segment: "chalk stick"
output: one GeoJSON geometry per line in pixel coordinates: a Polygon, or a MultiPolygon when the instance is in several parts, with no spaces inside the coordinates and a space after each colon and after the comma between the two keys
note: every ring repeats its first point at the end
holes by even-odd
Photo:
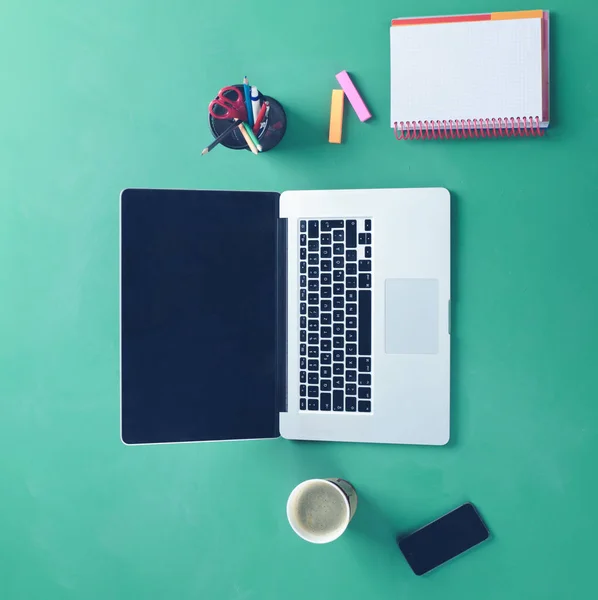
{"type": "Polygon", "coordinates": [[[362,122],[366,121],[372,116],[358,92],[347,71],[343,71],[335,75],[337,79],[358,117],[362,122]]]}
{"type": "Polygon", "coordinates": [[[343,114],[344,104],[344,91],[336,89],[332,91],[329,137],[329,143],[341,143],[342,137],[343,114]]]}

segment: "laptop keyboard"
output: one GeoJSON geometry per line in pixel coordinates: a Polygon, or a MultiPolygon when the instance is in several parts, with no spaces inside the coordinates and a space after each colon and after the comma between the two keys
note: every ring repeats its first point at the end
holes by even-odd
{"type": "Polygon", "coordinates": [[[372,413],[372,220],[364,218],[348,219],[308,219],[299,221],[299,293],[300,371],[300,411],[372,413]]]}

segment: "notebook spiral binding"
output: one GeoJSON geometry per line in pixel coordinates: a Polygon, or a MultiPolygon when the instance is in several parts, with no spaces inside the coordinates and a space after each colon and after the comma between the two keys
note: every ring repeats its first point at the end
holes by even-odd
{"type": "Polygon", "coordinates": [[[468,119],[452,120],[410,121],[394,123],[394,129],[396,140],[433,139],[490,138],[505,137],[543,137],[545,132],[541,129],[539,117],[520,117],[516,118],[468,119]]]}

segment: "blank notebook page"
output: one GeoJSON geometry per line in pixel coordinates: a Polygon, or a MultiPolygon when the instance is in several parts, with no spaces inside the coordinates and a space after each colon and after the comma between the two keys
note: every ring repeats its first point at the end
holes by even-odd
{"type": "Polygon", "coordinates": [[[397,122],[443,120],[542,117],[542,18],[531,18],[396,26],[391,27],[391,128],[397,122]]]}

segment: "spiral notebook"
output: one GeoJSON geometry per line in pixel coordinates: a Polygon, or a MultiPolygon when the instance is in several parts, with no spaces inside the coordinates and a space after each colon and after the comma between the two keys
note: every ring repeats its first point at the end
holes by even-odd
{"type": "Polygon", "coordinates": [[[391,125],[398,139],[415,139],[542,136],[549,123],[549,12],[540,10],[468,15],[393,19],[390,30],[391,48],[391,125]]]}

